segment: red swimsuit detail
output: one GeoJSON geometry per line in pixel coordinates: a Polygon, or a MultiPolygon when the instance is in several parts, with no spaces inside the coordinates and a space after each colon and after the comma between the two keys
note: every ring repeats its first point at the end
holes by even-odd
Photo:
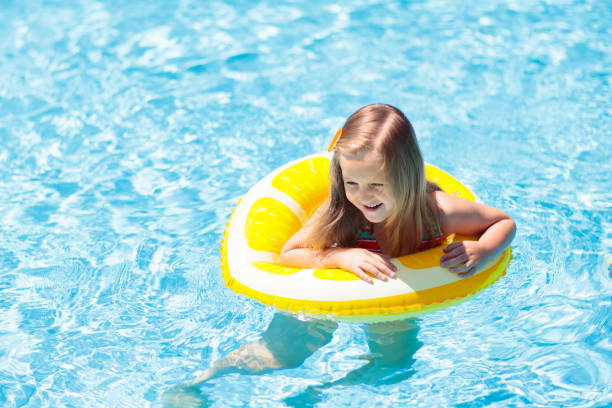
{"type": "MultiPolygon", "coordinates": [[[[379,254],[383,253],[378,244],[374,235],[372,225],[367,225],[360,228],[356,244],[356,247],[366,249],[379,254]]],[[[434,228],[435,233],[433,237],[426,236],[421,242],[417,248],[417,252],[425,250],[439,245],[443,242],[444,238],[443,234],[440,233],[438,228],[434,228]]]]}

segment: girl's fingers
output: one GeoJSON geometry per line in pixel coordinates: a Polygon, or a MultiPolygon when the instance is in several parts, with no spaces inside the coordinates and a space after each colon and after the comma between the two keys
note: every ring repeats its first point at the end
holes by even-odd
{"type": "Polygon", "coordinates": [[[461,273],[458,274],[458,276],[462,278],[466,278],[471,276],[475,273],[476,269],[476,267],[471,267],[468,271],[461,273]]]}
{"type": "Polygon", "coordinates": [[[446,253],[449,252],[456,248],[463,246],[463,243],[461,242],[454,242],[450,244],[445,248],[442,251],[446,253]]]}
{"type": "Polygon", "coordinates": [[[358,277],[370,284],[373,284],[373,279],[366,273],[361,269],[356,269],[358,270],[353,271],[358,277]]]}
{"type": "Polygon", "coordinates": [[[395,278],[395,266],[391,264],[392,270],[386,262],[381,262],[381,259],[376,257],[377,258],[367,259],[363,262],[362,269],[369,273],[371,275],[383,281],[387,281],[389,277],[395,278]]]}
{"type": "Polygon", "coordinates": [[[369,261],[366,261],[364,265],[365,266],[367,267],[366,271],[370,273],[372,275],[381,280],[386,281],[388,278],[384,265],[380,265],[380,264],[369,261]]]}
{"type": "Polygon", "coordinates": [[[377,254],[367,251],[365,257],[361,258],[362,260],[355,259],[358,266],[352,272],[361,279],[371,284],[374,284],[372,277],[376,278],[383,281],[387,281],[390,278],[395,278],[397,268],[390,260],[391,258],[382,254],[377,254]]]}
{"type": "Polygon", "coordinates": [[[395,278],[396,274],[396,266],[389,262],[385,262],[382,264],[377,264],[379,270],[383,272],[386,276],[393,278],[395,278]]]}
{"type": "Polygon", "coordinates": [[[383,264],[383,272],[388,276],[395,279],[396,275],[397,267],[388,260],[383,264]]]}
{"type": "Polygon", "coordinates": [[[467,253],[463,247],[457,247],[447,252],[440,258],[441,262],[444,262],[465,254],[467,253]]]}
{"type": "Polygon", "coordinates": [[[455,267],[449,269],[450,272],[455,273],[459,273],[460,275],[467,272],[474,267],[472,266],[474,265],[468,265],[467,261],[466,263],[465,261],[462,265],[455,267]]]}
{"type": "Polygon", "coordinates": [[[468,254],[462,253],[452,257],[450,256],[441,258],[441,266],[444,267],[450,267],[458,265],[463,264],[469,259],[467,255],[468,254]]]}
{"type": "Polygon", "coordinates": [[[373,256],[368,263],[373,266],[378,270],[382,272],[386,275],[393,278],[395,277],[395,271],[397,270],[396,266],[391,263],[389,258],[384,255],[372,254],[373,256]]]}
{"type": "Polygon", "coordinates": [[[391,259],[389,256],[382,254],[376,254],[372,253],[375,259],[379,259],[383,261],[387,268],[393,271],[397,270],[396,269],[396,266],[391,263],[391,259]]]}

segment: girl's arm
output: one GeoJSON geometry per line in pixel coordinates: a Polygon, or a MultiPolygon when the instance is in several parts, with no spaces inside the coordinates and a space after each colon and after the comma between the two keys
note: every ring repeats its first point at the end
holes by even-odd
{"type": "Polygon", "coordinates": [[[466,241],[452,243],[444,250],[445,254],[441,259],[441,267],[450,267],[449,271],[458,273],[462,276],[469,276],[510,245],[516,230],[515,223],[509,215],[498,209],[482,204],[459,198],[438,191],[433,193],[440,212],[442,231],[447,235],[453,233],[468,235],[482,234],[477,241],[466,241]]]}
{"type": "Polygon", "coordinates": [[[396,267],[390,261],[388,257],[360,248],[345,248],[337,247],[318,250],[308,247],[305,243],[310,231],[310,224],[306,224],[303,228],[296,232],[283,247],[281,251],[279,262],[285,266],[307,268],[340,268],[353,273],[368,283],[373,283],[372,276],[385,281],[390,277],[394,279],[396,267]]]}

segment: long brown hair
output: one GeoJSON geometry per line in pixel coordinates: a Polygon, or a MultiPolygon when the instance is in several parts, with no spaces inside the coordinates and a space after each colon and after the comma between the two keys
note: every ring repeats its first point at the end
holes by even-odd
{"type": "Polygon", "coordinates": [[[330,194],[315,218],[307,241],[310,246],[320,249],[336,245],[347,247],[355,245],[359,228],[367,222],[361,212],[347,199],[344,188],[344,182],[339,162],[340,155],[358,156],[367,152],[375,151],[381,154],[388,183],[396,204],[393,213],[385,222],[386,241],[389,245],[386,249],[387,255],[394,257],[414,252],[425,236],[439,233],[439,214],[436,206],[428,192],[439,189],[435,184],[426,182],[424,162],[411,123],[400,110],[384,103],[364,106],[351,115],[343,126],[341,135],[336,143],[329,171],[330,179],[330,194]]]}

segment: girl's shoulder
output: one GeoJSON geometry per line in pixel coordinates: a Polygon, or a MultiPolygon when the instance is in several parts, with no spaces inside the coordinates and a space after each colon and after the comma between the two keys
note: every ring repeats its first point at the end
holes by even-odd
{"type": "Polygon", "coordinates": [[[443,191],[439,190],[430,192],[429,194],[433,201],[433,202],[441,216],[447,216],[465,214],[481,211],[485,206],[483,204],[474,202],[466,199],[447,194],[443,191]]]}
{"type": "Polygon", "coordinates": [[[433,199],[433,201],[437,207],[441,207],[448,203],[448,197],[453,197],[441,190],[431,190],[433,191],[428,191],[428,195],[433,199]]]}
{"type": "Polygon", "coordinates": [[[435,205],[439,220],[439,228],[446,235],[458,232],[462,229],[459,225],[470,217],[467,215],[471,212],[468,208],[472,202],[450,195],[442,191],[433,191],[429,193],[433,203],[435,205]]]}
{"type": "Polygon", "coordinates": [[[488,206],[482,203],[475,202],[462,198],[447,194],[441,191],[435,191],[430,194],[437,208],[441,224],[440,226],[445,234],[455,233],[468,234],[480,233],[494,223],[502,219],[510,217],[506,213],[496,208],[488,206]]]}
{"type": "Polygon", "coordinates": [[[430,198],[430,205],[436,208],[431,209],[433,210],[441,216],[445,213],[445,210],[452,208],[452,203],[448,198],[452,197],[441,190],[434,190],[432,191],[428,191],[428,195],[430,198]]]}

